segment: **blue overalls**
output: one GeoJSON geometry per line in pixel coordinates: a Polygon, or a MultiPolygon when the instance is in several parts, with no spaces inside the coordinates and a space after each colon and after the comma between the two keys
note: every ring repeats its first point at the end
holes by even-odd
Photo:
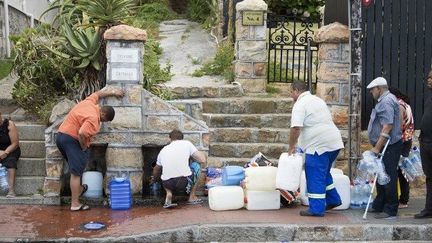
{"type": "Polygon", "coordinates": [[[334,150],[336,151],[326,152],[320,155],[315,152],[315,154],[306,154],[305,163],[305,170],[306,176],[307,188],[309,203],[309,212],[315,215],[324,215],[326,209],[326,205],[333,206],[342,204],[341,199],[333,183],[333,179],[330,173],[331,166],[333,162],[337,157],[339,150],[334,150]]]}

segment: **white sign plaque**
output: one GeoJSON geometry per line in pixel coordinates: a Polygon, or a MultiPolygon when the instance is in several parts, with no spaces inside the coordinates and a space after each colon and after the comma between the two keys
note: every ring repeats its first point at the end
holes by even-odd
{"type": "Polygon", "coordinates": [[[119,49],[112,49],[111,52],[111,62],[130,63],[137,63],[139,62],[139,58],[138,53],[139,55],[138,49],[121,48],[119,49]]]}
{"type": "Polygon", "coordinates": [[[111,71],[111,77],[113,81],[136,81],[138,80],[138,70],[135,68],[112,68],[111,71]]]}

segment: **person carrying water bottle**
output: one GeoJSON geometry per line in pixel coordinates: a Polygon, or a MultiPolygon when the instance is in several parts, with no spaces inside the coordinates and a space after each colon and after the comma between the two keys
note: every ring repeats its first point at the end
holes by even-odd
{"type": "Polygon", "coordinates": [[[124,92],[121,88],[106,87],[88,96],[85,100],[80,102],[72,108],[59,128],[56,138],[56,144],[68,164],[70,173],[71,203],[70,211],[76,211],[89,210],[90,206],[80,203],[79,196],[84,194],[88,189],[87,185],[81,185],[81,177],[86,167],[88,160],[88,148],[90,147],[91,139],[100,131],[101,122],[113,121],[115,114],[113,107],[109,106],[99,107],[99,100],[102,98],[112,96],[119,98],[124,96],[124,92]]]}
{"type": "Polygon", "coordinates": [[[189,141],[183,140],[184,136],[180,130],[175,129],[170,132],[169,137],[171,142],[160,151],[158,155],[156,165],[153,169],[153,174],[150,183],[155,183],[160,177],[162,181],[162,184],[166,192],[165,202],[163,206],[165,208],[171,208],[178,205],[172,201],[173,195],[175,192],[184,191],[189,194],[189,198],[187,204],[201,204],[203,201],[196,196],[197,183],[199,180],[201,169],[201,164],[206,163],[206,156],[201,152],[189,141]],[[190,156],[198,162],[192,162],[189,166],[189,160],[190,156]]]}
{"type": "Polygon", "coordinates": [[[310,93],[307,89],[306,83],[302,82],[295,82],[290,86],[292,87],[291,96],[295,102],[292,112],[288,154],[294,154],[297,142],[302,150],[306,153],[305,162],[305,168],[307,188],[309,203],[309,210],[300,211],[300,216],[324,216],[325,212],[342,204],[341,198],[336,189],[330,171],[332,163],[335,161],[340,150],[344,147],[340,131],[335,125],[330,112],[325,102],[320,98],[310,93]]]}
{"type": "Polygon", "coordinates": [[[16,197],[15,188],[15,178],[17,166],[17,163],[21,154],[21,151],[19,145],[19,141],[18,132],[16,127],[14,123],[8,119],[3,119],[0,112],[0,164],[7,168],[8,172],[8,179],[9,189],[6,197],[11,198],[16,197]]]}
{"type": "MultiPolygon", "coordinates": [[[[396,96],[397,100],[399,104],[400,112],[401,129],[402,135],[402,145],[401,156],[405,158],[408,157],[412,146],[412,140],[414,132],[414,120],[413,115],[408,96],[404,94],[398,89],[393,87],[389,87],[389,91],[396,96]]],[[[402,169],[398,167],[398,176],[400,188],[399,209],[408,208],[409,194],[410,187],[409,183],[402,173],[402,169]]]]}
{"type": "Polygon", "coordinates": [[[386,172],[390,178],[390,182],[384,185],[377,184],[377,194],[375,199],[374,199],[371,212],[376,213],[375,218],[380,219],[392,219],[396,217],[398,211],[397,184],[398,173],[397,170],[401,152],[402,144],[401,135],[402,137],[400,117],[400,111],[399,104],[396,97],[389,92],[387,82],[383,77],[378,77],[369,83],[367,88],[377,102],[370,116],[368,131],[369,143],[374,147],[370,150],[378,157],[388,140],[390,140],[388,146],[382,159],[386,172]]]}
{"type": "Polygon", "coordinates": [[[432,70],[428,74],[426,83],[428,90],[425,94],[424,108],[423,115],[421,121],[420,130],[421,130],[419,139],[420,143],[420,152],[422,164],[423,171],[426,177],[426,200],[424,209],[417,214],[413,217],[418,219],[425,218],[432,218],[432,99],[431,95],[432,87],[432,70]]]}

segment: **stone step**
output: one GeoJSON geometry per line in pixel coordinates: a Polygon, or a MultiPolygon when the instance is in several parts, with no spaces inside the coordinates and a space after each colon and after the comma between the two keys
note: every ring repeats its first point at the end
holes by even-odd
{"type": "Polygon", "coordinates": [[[181,86],[163,85],[159,85],[159,88],[163,90],[167,90],[173,93],[174,99],[178,99],[205,98],[213,98],[236,97],[240,97],[244,95],[243,88],[239,85],[224,84],[226,85],[197,86],[181,86]]]}
{"type": "Polygon", "coordinates": [[[17,195],[28,195],[41,194],[42,192],[45,177],[41,176],[19,176],[16,178],[15,189],[17,195]]]}
{"type": "Polygon", "coordinates": [[[272,144],[266,143],[211,143],[209,150],[209,156],[222,157],[247,158],[251,158],[255,155],[260,152],[268,158],[279,158],[280,154],[288,150],[288,143],[270,143],[272,144]]]}
{"type": "Polygon", "coordinates": [[[277,113],[291,113],[293,104],[293,99],[289,98],[273,98],[251,97],[247,97],[237,98],[215,99],[201,99],[203,106],[203,113],[237,114],[254,114],[277,113]]]}
{"type": "Polygon", "coordinates": [[[60,205],[60,197],[44,197],[39,194],[33,194],[35,195],[23,196],[18,196],[14,198],[7,198],[4,196],[0,196],[0,205],[60,205]]]}
{"type": "Polygon", "coordinates": [[[230,127],[227,128],[211,128],[211,142],[225,142],[248,143],[246,142],[255,143],[288,143],[289,135],[289,128],[250,128],[230,127]]]}
{"type": "MultiPolygon", "coordinates": [[[[242,167],[251,160],[252,157],[248,158],[241,158],[225,157],[221,157],[209,156],[207,160],[207,167],[218,167],[218,168],[222,167],[226,165],[233,165],[242,166],[242,167]]],[[[268,158],[273,164],[273,165],[277,166],[278,159],[272,158],[268,158]]]]}
{"type": "Polygon", "coordinates": [[[18,166],[17,172],[17,176],[45,176],[46,174],[45,158],[25,158],[21,157],[18,162],[17,166],[18,166]]]}
{"type": "Polygon", "coordinates": [[[20,141],[27,140],[37,140],[44,141],[45,139],[44,133],[46,128],[46,126],[41,124],[16,122],[16,124],[19,136],[20,141]]]}
{"type": "Polygon", "coordinates": [[[209,127],[215,128],[222,127],[246,127],[269,128],[290,128],[291,114],[284,113],[278,114],[217,114],[203,113],[203,119],[209,127]]]}
{"type": "Polygon", "coordinates": [[[31,141],[33,140],[26,141],[22,141],[22,140],[18,143],[21,145],[19,145],[21,149],[21,157],[26,158],[45,158],[46,151],[45,150],[45,142],[43,141],[31,141]]]}

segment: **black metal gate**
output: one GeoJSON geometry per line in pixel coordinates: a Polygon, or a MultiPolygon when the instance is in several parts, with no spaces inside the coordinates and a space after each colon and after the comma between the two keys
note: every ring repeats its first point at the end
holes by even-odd
{"type": "Polygon", "coordinates": [[[313,42],[313,38],[314,30],[319,28],[320,21],[314,21],[310,18],[303,17],[295,14],[289,15],[277,15],[269,13],[267,17],[268,39],[268,61],[267,78],[269,83],[274,82],[283,82],[288,83],[294,81],[303,81],[312,83],[316,83],[317,57],[318,45],[313,42]]]}
{"type": "Polygon", "coordinates": [[[370,114],[374,104],[373,98],[366,89],[367,84],[376,77],[382,76],[387,79],[389,85],[396,87],[409,96],[414,114],[416,124],[419,124],[423,111],[423,105],[424,97],[431,94],[425,87],[425,78],[431,67],[432,47],[432,19],[430,15],[432,12],[432,0],[375,0],[374,4],[362,8],[362,28],[363,32],[362,45],[362,81],[363,85],[362,116],[362,129],[366,128],[368,123],[370,114]]]}

